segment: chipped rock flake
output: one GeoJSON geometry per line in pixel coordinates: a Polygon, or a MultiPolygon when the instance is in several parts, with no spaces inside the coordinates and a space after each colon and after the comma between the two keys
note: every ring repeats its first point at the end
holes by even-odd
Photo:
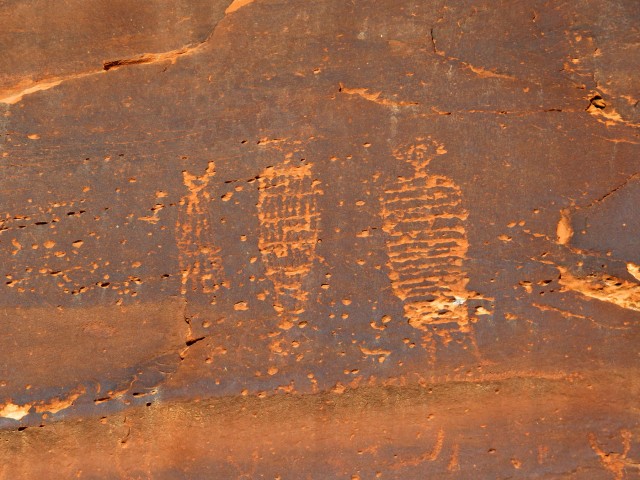
{"type": "Polygon", "coordinates": [[[59,397],[34,403],[29,403],[22,405],[15,404],[11,402],[6,403],[0,410],[0,418],[5,418],[19,421],[30,413],[33,407],[36,413],[42,413],[46,412],[55,414],[72,406],[77,399],[85,393],[85,389],[81,387],[73,391],[67,397],[59,397]]]}
{"type": "Polygon", "coordinates": [[[611,276],[602,274],[591,274],[581,278],[572,275],[566,268],[558,266],[560,277],[559,281],[560,285],[566,289],[596,300],[613,304],[619,307],[630,310],[640,311],[640,284],[631,282],[611,276]]]}
{"type": "Polygon", "coordinates": [[[381,105],[385,107],[396,109],[400,107],[407,107],[420,105],[416,102],[406,101],[397,101],[391,100],[382,96],[382,92],[371,93],[368,88],[348,88],[340,84],[339,91],[344,94],[352,96],[356,96],[373,103],[381,105]]]}
{"type": "Polygon", "coordinates": [[[29,414],[31,408],[31,404],[20,405],[14,404],[10,402],[3,406],[0,410],[0,418],[6,418],[16,420],[20,420],[29,414]]]}
{"type": "Polygon", "coordinates": [[[225,14],[228,14],[234,12],[247,5],[251,3],[255,0],[234,0],[225,11],[225,14]]]}

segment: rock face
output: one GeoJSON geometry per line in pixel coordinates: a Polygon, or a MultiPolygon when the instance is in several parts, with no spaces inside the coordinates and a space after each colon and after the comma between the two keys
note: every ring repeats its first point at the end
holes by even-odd
{"type": "Polygon", "coordinates": [[[399,478],[640,479],[640,249],[639,244],[640,156],[640,10],[635,0],[577,0],[572,2],[467,0],[234,0],[67,1],[15,0],[0,3],[0,274],[0,354],[0,478],[399,478]]]}

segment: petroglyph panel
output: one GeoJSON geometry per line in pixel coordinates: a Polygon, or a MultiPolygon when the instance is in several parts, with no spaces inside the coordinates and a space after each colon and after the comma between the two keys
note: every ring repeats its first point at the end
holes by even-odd
{"type": "Polygon", "coordinates": [[[640,11],[635,0],[525,1],[448,1],[154,0],[139,2],[14,0],[0,5],[0,209],[0,479],[83,478],[397,478],[632,479],[639,475],[640,245],[639,125],[640,11]]]}

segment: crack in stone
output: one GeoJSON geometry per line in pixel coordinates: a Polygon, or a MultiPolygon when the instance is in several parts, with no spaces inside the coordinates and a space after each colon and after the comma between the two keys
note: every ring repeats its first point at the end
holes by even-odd
{"type": "Polygon", "coordinates": [[[251,2],[234,0],[225,11],[224,15],[214,24],[209,34],[202,41],[189,44],[183,47],[165,52],[153,53],[145,53],[132,57],[104,62],[102,68],[80,73],[51,78],[46,80],[35,82],[29,79],[25,79],[17,85],[0,93],[0,104],[11,105],[20,102],[26,95],[51,89],[70,81],[106,73],[110,71],[127,66],[168,62],[174,65],[179,57],[191,55],[203,48],[212,38],[219,24],[226,16],[226,15],[251,2]],[[235,3],[236,7],[232,9],[235,3]]]}
{"type": "Polygon", "coordinates": [[[640,173],[634,173],[626,178],[624,181],[612,189],[602,196],[594,200],[587,205],[583,207],[578,208],[587,209],[593,207],[594,205],[602,202],[612,195],[628,185],[632,181],[640,177],[640,173]]]}
{"type": "Polygon", "coordinates": [[[492,78],[515,81],[519,80],[518,78],[511,75],[504,74],[493,71],[480,66],[477,66],[453,56],[449,56],[446,52],[437,48],[436,40],[434,34],[434,28],[432,27],[429,32],[433,53],[438,56],[451,63],[458,63],[462,68],[470,71],[480,78],[492,78]]]}

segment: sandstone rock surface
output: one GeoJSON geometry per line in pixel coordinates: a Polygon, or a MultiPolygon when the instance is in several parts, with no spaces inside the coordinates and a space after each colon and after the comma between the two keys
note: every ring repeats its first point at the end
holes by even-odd
{"type": "Polygon", "coordinates": [[[415,478],[640,479],[640,242],[640,167],[640,8],[635,0],[551,2],[540,0],[220,0],[78,1],[11,0],[0,3],[0,319],[0,478],[273,478],[415,478]]]}

